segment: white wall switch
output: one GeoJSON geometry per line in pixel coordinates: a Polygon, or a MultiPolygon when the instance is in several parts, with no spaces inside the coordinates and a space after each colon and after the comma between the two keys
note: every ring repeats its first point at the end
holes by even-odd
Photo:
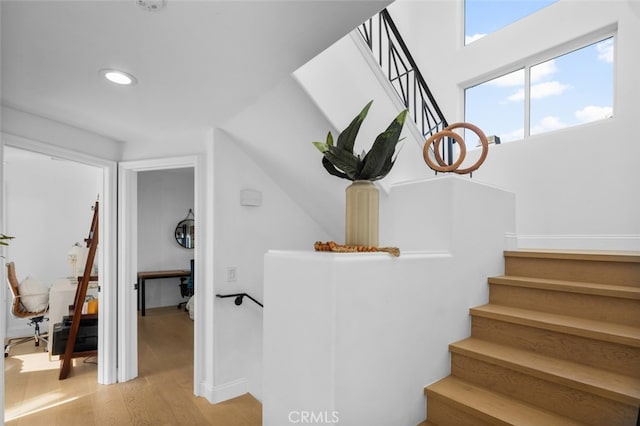
{"type": "Polygon", "coordinates": [[[237,267],[227,267],[226,272],[226,281],[229,282],[235,282],[237,281],[238,269],[237,267]]]}

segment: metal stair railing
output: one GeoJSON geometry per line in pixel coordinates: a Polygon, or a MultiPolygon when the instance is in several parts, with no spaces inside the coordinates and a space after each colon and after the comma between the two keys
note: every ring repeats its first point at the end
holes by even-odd
{"type": "MultiPolygon", "coordinates": [[[[385,9],[362,24],[358,29],[374,57],[396,91],[402,102],[409,111],[422,135],[426,138],[444,129],[448,124],[434,97],[388,11],[385,9]]],[[[443,151],[447,145],[449,155],[443,152],[443,156],[451,165],[452,141],[442,144],[443,151]]]]}

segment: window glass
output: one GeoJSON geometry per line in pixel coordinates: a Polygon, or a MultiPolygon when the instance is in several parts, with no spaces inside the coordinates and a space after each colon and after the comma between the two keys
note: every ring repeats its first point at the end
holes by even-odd
{"type": "MultiPolygon", "coordinates": [[[[500,77],[466,89],[465,94],[465,120],[480,127],[487,136],[494,135],[500,137],[500,143],[523,139],[527,135],[534,135],[562,128],[613,117],[613,74],[614,36],[540,63],[531,65],[500,77]],[[529,92],[525,90],[525,73],[529,73],[529,92]]],[[[468,150],[476,147],[476,138],[468,132],[464,132],[468,150]],[[467,134],[471,138],[467,142],[467,134]]]]}
{"type": "Polygon", "coordinates": [[[496,31],[547,6],[558,0],[465,0],[465,45],[470,43],[488,34],[496,31]]]}
{"type": "MultiPolygon", "coordinates": [[[[470,88],[465,90],[465,121],[480,127],[487,136],[495,135],[500,137],[501,143],[524,138],[524,68],[505,75],[470,88]]],[[[465,131],[464,138],[467,144],[467,149],[475,148],[478,142],[473,132],[465,131]]]]}
{"type": "Polygon", "coordinates": [[[613,37],[607,39],[542,63],[531,67],[530,119],[531,125],[530,134],[532,135],[611,117],[613,113],[613,37]]]}

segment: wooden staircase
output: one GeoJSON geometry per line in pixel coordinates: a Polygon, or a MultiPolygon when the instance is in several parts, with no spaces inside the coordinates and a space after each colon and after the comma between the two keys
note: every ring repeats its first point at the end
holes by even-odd
{"type": "Polygon", "coordinates": [[[451,375],[427,387],[427,420],[420,425],[453,425],[457,426],[500,425],[592,425],[596,426],[639,425],[640,389],[640,252],[593,252],[505,251],[505,276],[489,277],[490,295],[488,304],[470,309],[472,322],[471,337],[450,345],[451,361],[451,375]]]}

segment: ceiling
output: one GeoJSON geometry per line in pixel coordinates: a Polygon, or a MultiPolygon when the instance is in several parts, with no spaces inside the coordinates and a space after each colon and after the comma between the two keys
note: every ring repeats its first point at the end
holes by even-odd
{"type": "Polygon", "coordinates": [[[2,103],[10,107],[59,121],[128,143],[166,143],[185,135],[219,126],[251,104],[281,80],[390,2],[380,0],[310,0],[266,1],[168,0],[164,9],[150,13],[137,6],[136,0],[44,1],[25,1],[1,0],[2,103]],[[126,87],[115,86],[102,78],[98,71],[105,68],[116,68],[136,75],[139,84],[126,87]]]}

